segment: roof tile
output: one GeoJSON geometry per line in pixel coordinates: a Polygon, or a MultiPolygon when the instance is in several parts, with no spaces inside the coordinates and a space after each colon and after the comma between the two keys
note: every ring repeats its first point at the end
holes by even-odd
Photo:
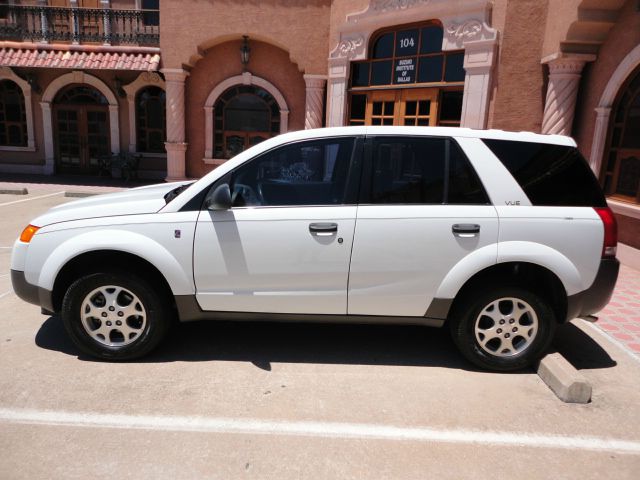
{"type": "Polygon", "coordinates": [[[160,55],[156,53],[99,52],[59,50],[42,50],[22,48],[12,48],[2,47],[0,51],[0,66],[32,67],[78,69],[130,70],[141,71],[155,71],[159,69],[160,55]]]}

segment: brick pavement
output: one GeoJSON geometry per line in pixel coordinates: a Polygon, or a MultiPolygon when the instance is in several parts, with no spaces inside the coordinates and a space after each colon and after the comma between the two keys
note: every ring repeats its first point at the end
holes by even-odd
{"type": "Polygon", "coordinates": [[[622,264],[612,300],[602,312],[596,314],[600,320],[595,324],[640,357],[640,271],[622,264]]]}

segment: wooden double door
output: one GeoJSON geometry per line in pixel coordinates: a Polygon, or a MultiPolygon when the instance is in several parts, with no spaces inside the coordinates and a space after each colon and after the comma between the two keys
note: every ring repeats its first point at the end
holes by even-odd
{"type": "Polygon", "coordinates": [[[368,92],[365,113],[365,125],[395,125],[418,126],[435,126],[438,122],[438,89],[402,89],[400,90],[384,90],[368,92]]]}
{"type": "Polygon", "coordinates": [[[108,107],[95,105],[56,105],[54,109],[56,140],[56,170],[61,173],[73,173],[90,174],[99,172],[101,159],[108,157],[110,153],[110,136],[109,113],[108,107]]]}

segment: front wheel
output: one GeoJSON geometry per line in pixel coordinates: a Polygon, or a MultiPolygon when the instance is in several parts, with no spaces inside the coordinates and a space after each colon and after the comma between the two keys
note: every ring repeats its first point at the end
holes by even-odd
{"type": "Polygon", "coordinates": [[[543,355],[549,346],[555,331],[556,321],[554,312],[546,301],[532,292],[517,287],[504,287],[468,297],[458,305],[451,320],[452,338],[464,356],[476,365],[486,369],[504,371],[516,370],[529,366],[543,355]]]}
{"type": "Polygon", "coordinates": [[[102,359],[115,360],[129,360],[145,355],[158,345],[163,338],[170,323],[170,306],[147,282],[135,276],[122,272],[96,273],[82,277],[73,283],[66,292],[62,305],[61,316],[66,329],[76,346],[85,353],[102,359]]]}

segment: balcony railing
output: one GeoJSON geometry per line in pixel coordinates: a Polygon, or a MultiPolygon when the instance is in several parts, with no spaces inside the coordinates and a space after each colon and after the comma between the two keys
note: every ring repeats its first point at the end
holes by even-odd
{"type": "Polygon", "coordinates": [[[7,40],[41,42],[99,43],[110,45],[129,45],[154,46],[159,44],[159,10],[137,10],[74,8],[67,8],[39,6],[2,5],[0,9],[0,40],[7,40]]]}

